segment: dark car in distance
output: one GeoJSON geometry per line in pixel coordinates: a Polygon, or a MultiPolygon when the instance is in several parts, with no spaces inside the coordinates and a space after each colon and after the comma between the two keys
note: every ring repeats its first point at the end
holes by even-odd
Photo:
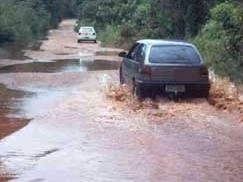
{"type": "Polygon", "coordinates": [[[134,94],[135,95],[140,98],[145,97],[149,94],[151,96],[171,94],[176,97],[181,94],[187,94],[200,97],[208,97],[209,93],[210,85],[208,70],[197,48],[192,44],[180,41],[156,40],[144,39],[146,40],[140,40],[134,43],[134,44],[128,52],[120,52],[119,56],[123,58],[120,68],[120,83],[130,85],[134,94]]]}

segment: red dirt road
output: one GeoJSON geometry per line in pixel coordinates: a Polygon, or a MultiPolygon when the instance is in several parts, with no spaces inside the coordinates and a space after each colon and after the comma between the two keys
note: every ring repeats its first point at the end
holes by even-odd
{"type": "MultiPolygon", "coordinates": [[[[10,178],[17,182],[36,181],[57,182],[61,181],[66,182],[159,182],[163,181],[170,182],[197,182],[214,181],[243,182],[243,125],[238,122],[238,115],[219,111],[203,99],[188,100],[176,103],[163,99],[154,104],[147,100],[141,105],[134,107],[138,103],[131,98],[128,104],[123,101],[118,101],[106,95],[108,84],[116,84],[118,79],[118,71],[92,71],[80,73],[6,73],[0,75],[0,82],[12,88],[27,90],[37,90],[37,95],[24,104],[26,118],[33,118],[29,124],[22,129],[0,141],[0,182],[10,178]]],[[[58,30],[53,31],[41,48],[44,51],[27,53],[34,59],[51,59],[59,57],[72,58],[76,56],[85,54],[94,55],[96,51],[102,49],[96,44],[77,44],[72,28],[74,21],[63,21],[58,30]],[[69,35],[63,39],[59,39],[65,35],[69,35]]]]}

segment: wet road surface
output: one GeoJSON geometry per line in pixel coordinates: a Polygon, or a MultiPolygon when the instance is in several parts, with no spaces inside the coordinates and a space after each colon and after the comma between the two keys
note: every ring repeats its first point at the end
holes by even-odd
{"type": "MultiPolygon", "coordinates": [[[[176,103],[166,100],[161,100],[156,108],[144,107],[134,110],[131,106],[106,97],[106,89],[108,83],[117,84],[118,76],[117,64],[106,71],[97,69],[88,72],[89,67],[83,65],[78,71],[77,60],[70,59],[70,63],[61,60],[53,63],[34,63],[13,66],[1,69],[0,82],[12,89],[20,90],[26,93],[32,93],[20,97],[21,102],[17,104],[20,109],[15,113],[20,117],[32,119],[25,127],[0,141],[0,181],[33,182],[81,182],[158,182],[165,181],[171,182],[220,181],[239,182],[243,181],[243,125],[237,122],[237,115],[222,112],[209,105],[207,101],[203,99],[185,101],[176,103]],[[53,64],[61,65],[53,68],[53,64]]],[[[67,44],[71,47],[77,46],[82,55],[84,50],[93,55],[92,50],[99,50],[98,45],[90,44],[76,45],[74,36],[67,44]]],[[[66,27],[70,37],[71,22],[67,21],[60,29],[63,37],[66,27]]],[[[46,56],[51,53],[47,51],[44,56],[39,53],[32,53],[39,58],[46,56]]],[[[52,48],[53,54],[60,52],[60,48],[52,48]]],[[[68,56],[77,55],[73,49],[68,56]]],[[[48,49],[48,41],[42,48],[48,49]]]]}
{"type": "Polygon", "coordinates": [[[117,61],[102,60],[91,58],[93,57],[83,57],[83,58],[71,60],[60,60],[41,62],[34,62],[22,64],[17,64],[8,66],[4,66],[0,68],[0,73],[20,73],[33,72],[37,73],[42,72],[46,73],[65,72],[83,72],[99,70],[111,70],[118,69],[120,65],[121,64],[117,61]]]}
{"type": "Polygon", "coordinates": [[[21,91],[8,89],[3,85],[0,84],[0,114],[0,139],[8,135],[18,129],[26,125],[29,121],[29,119],[25,118],[18,117],[17,113],[21,112],[21,107],[19,106],[23,103],[22,102],[21,98],[26,97],[32,93],[28,93],[21,91]]]}
{"type": "MultiPolygon", "coordinates": [[[[1,173],[11,177],[16,177],[15,181],[107,181],[223,181],[242,181],[243,156],[242,145],[242,126],[230,121],[231,117],[219,113],[204,102],[200,104],[196,103],[179,103],[181,112],[178,108],[177,115],[171,118],[163,118],[158,122],[154,122],[145,117],[140,113],[129,113],[105,98],[99,85],[103,85],[107,77],[106,72],[86,73],[86,80],[78,86],[71,89],[47,90],[42,88],[36,96],[26,103],[25,114],[33,119],[25,128],[3,140],[0,145],[1,161],[5,166],[1,173]],[[183,110],[182,108],[192,108],[192,110],[183,110]],[[100,83],[94,86],[88,83],[100,83]]],[[[168,103],[168,107],[177,107],[172,103],[168,103]]],[[[112,76],[115,72],[108,72],[112,76]]]]}

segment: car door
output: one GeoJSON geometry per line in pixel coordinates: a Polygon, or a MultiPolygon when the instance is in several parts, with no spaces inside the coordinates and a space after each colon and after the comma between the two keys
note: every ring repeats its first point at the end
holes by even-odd
{"type": "Polygon", "coordinates": [[[136,66],[135,65],[135,59],[134,61],[135,57],[136,51],[140,45],[139,43],[135,43],[131,48],[128,53],[127,55],[123,60],[122,67],[123,71],[123,75],[125,82],[126,83],[130,84],[131,83],[134,76],[134,71],[136,66]]]}
{"type": "Polygon", "coordinates": [[[141,74],[140,73],[144,64],[145,55],[146,51],[146,45],[144,44],[140,44],[136,50],[133,60],[133,64],[131,70],[133,74],[133,78],[136,80],[141,78],[141,74]]]}

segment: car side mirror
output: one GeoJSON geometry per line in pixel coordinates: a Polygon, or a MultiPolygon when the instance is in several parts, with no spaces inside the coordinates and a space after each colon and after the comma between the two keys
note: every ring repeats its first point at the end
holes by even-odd
{"type": "Polygon", "coordinates": [[[117,55],[120,57],[127,57],[127,53],[124,51],[122,52],[121,52],[117,55]]]}

